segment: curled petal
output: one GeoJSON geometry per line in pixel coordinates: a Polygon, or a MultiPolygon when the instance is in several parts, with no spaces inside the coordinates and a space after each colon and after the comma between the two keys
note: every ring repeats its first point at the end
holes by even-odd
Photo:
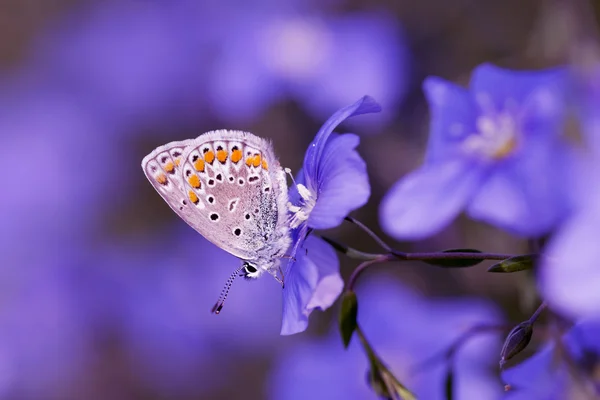
{"type": "Polygon", "coordinates": [[[358,145],[360,140],[358,136],[351,134],[331,136],[323,152],[319,168],[321,172],[317,190],[317,202],[310,215],[308,226],[315,229],[326,229],[338,226],[350,212],[362,206],[367,202],[370,195],[370,187],[365,163],[355,149],[358,145]]]}
{"type": "Polygon", "coordinates": [[[433,235],[449,224],[461,211],[473,195],[485,175],[487,170],[471,163],[456,160],[432,165],[426,165],[412,172],[395,184],[383,199],[380,209],[380,224],[387,233],[396,238],[413,240],[420,239],[433,235]]]}
{"type": "Polygon", "coordinates": [[[310,235],[304,243],[304,247],[300,249],[296,257],[297,261],[292,266],[285,279],[285,287],[283,291],[283,313],[281,335],[288,335],[304,331],[308,325],[308,318],[311,312],[316,308],[324,310],[331,306],[340,294],[344,284],[339,272],[339,261],[333,249],[321,239],[310,235]]]}
{"type": "Polygon", "coordinates": [[[321,128],[309,146],[305,155],[303,166],[306,176],[308,185],[317,186],[313,184],[320,181],[321,167],[320,167],[322,155],[327,142],[331,134],[336,127],[345,120],[353,116],[370,113],[381,112],[381,107],[371,96],[364,96],[353,104],[339,110],[329,118],[321,128]]]}

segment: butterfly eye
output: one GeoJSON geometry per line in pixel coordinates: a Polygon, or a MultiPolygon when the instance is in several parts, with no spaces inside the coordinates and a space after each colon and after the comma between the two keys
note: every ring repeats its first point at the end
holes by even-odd
{"type": "Polygon", "coordinates": [[[245,263],[244,266],[244,277],[248,279],[256,278],[257,276],[258,271],[257,268],[252,265],[248,263],[245,263]]]}

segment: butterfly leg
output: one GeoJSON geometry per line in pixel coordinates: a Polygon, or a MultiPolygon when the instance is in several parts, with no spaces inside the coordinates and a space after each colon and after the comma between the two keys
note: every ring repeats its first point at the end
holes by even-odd
{"type": "Polygon", "coordinates": [[[278,268],[272,268],[267,270],[274,278],[282,287],[283,290],[284,286],[284,275],[280,265],[278,268]]]}
{"type": "Polygon", "coordinates": [[[280,266],[279,269],[279,273],[281,276],[280,278],[276,273],[273,275],[276,281],[280,283],[283,289],[285,285],[284,284],[284,278],[283,273],[280,266]]]}
{"type": "Polygon", "coordinates": [[[285,284],[284,280],[285,276],[284,275],[283,270],[280,265],[278,268],[281,277],[280,280],[279,280],[282,286],[282,290],[285,286],[285,284]]]}

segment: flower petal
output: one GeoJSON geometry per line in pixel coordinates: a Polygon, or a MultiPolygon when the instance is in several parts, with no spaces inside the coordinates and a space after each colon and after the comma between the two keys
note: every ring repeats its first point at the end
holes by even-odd
{"type": "Polygon", "coordinates": [[[507,392],[506,399],[516,400],[551,398],[550,395],[558,390],[565,383],[563,379],[558,380],[560,372],[553,364],[553,346],[547,345],[534,355],[521,363],[502,372],[502,379],[511,388],[507,392]]]}
{"type": "Polygon", "coordinates": [[[314,308],[326,309],[332,305],[343,290],[344,283],[339,273],[339,261],[333,249],[321,239],[310,235],[304,243],[305,252],[302,248],[297,255],[297,260],[292,266],[285,279],[285,287],[283,291],[283,314],[281,334],[288,335],[304,331],[308,325],[308,317],[314,308]]]}
{"type": "Polygon", "coordinates": [[[597,262],[600,258],[600,248],[594,239],[598,237],[598,228],[600,224],[600,212],[582,212],[569,220],[553,238],[547,247],[540,271],[539,281],[541,293],[553,309],[572,317],[579,317],[591,315],[600,316],[600,269],[597,262]]]}
{"type": "MultiPolygon", "coordinates": [[[[513,102],[520,106],[525,106],[529,108],[528,112],[541,113],[551,118],[554,111],[562,107],[555,107],[562,102],[568,80],[568,71],[563,68],[556,68],[534,71],[517,71],[500,68],[491,64],[484,63],[473,71],[470,87],[480,106],[484,112],[492,112],[504,109],[508,102],[513,102]]],[[[560,117],[561,113],[553,117],[560,117]]]]}
{"type": "Polygon", "coordinates": [[[350,212],[362,206],[367,202],[370,195],[370,186],[365,163],[360,156],[354,149],[358,146],[360,138],[353,134],[331,136],[323,151],[319,167],[320,175],[317,191],[317,201],[308,220],[308,226],[315,229],[326,229],[338,226],[350,212]]]}
{"type": "Polygon", "coordinates": [[[476,106],[467,90],[461,87],[436,77],[428,77],[422,86],[430,107],[431,118],[430,133],[426,157],[426,163],[435,162],[446,160],[458,152],[464,138],[476,131],[475,123],[476,117],[476,106]]]}
{"type": "Polygon", "coordinates": [[[569,169],[569,157],[565,152],[562,144],[543,140],[535,140],[528,143],[526,152],[498,166],[492,174],[480,188],[477,195],[468,208],[468,213],[472,218],[484,221],[518,235],[531,236],[536,236],[547,232],[561,219],[568,209],[568,200],[564,188],[567,182],[566,175],[569,169]]]}
{"type": "Polygon", "coordinates": [[[433,235],[450,223],[460,212],[473,195],[485,174],[487,170],[476,165],[460,160],[431,165],[426,165],[412,172],[395,184],[383,199],[380,209],[380,223],[385,232],[398,239],[408,239],[412,240],[421,239],[433,235]]]}
{"type": "Polygon", "coordinates": [[[353,104],[339,110],[328,119],[321,128],[309,146],[305,155],[303,166],[306,176],[308,185],[314,185],[314,183],[319,181],[319,172],[320,161],[326,144],[331,134],[336,127],[345,120],[350,117],[363,114],[381,112],[381,107],[371,96],[364,96],[353,104]]]}

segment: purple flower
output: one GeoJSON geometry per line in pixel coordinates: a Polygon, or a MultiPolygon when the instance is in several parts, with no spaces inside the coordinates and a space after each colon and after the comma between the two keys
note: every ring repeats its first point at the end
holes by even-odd
{"type": "Polygon", "coordinates": [[[86,239],[96,236],[102,213],[108,208],[120,205],[123,197],[122,191],[131,175],[129,170],[110,160],[126,159],[126,147],[113,145],[118,132],[114,127],[99,119],[76,99],[56,92],[44,86],[29,87],[17,84],[1,93],[0,131],[8,133],[0,138],[0,165],[6,169],[14,168],[14,172],[5,176],[5,183],[12,190],[6,190],[0,198],[0,217],[2,224],[0,231],[0,248],[1,270],[20,269],[24,266],[45,265],[55,260],[65,260],[64,253],[70,253],[87,245],[86,239]],[[27,155],[24,162],[23,153],[26,149],[27,155]]]}
{"type": "Polygon", "coordinates": [[[242,282],[234,283],[224,310],[217,316],[210,311],[231,271],[238,263],[237,259],[211,244],[192,230],[180,224],[181,229],[163,231],[156,240],[141,247],[130,244],[105,252],[114,255],[102,264],[120,285],[125,296],[120,307],[123,317],[121,329],[125,346],[140,381],[159,392],[177,397],[200,385],[206,390],[226,384],[229,376],[222,371],[233,367],[229,364],[267,353],[277,345],[280,307],[278,284],[273,280],[257,280],[250,283],[242,282]]]}
{"type": "Polygon", "coordinates": [[[70,94],[88,107],[114,123],[123,124],[136,123],[142,119],[147,124],[149,118],[163,119],[167,118],[180,119],[184,111],[197,113],[206,81],[207,49],[219,34],[211,8],[207,6],[195,11],[185,2],[177,1],[166,3],[146,2],[143,7],[124,3],[97,4],[81,8],[64,15],[61,21],[48,31],[34,52],[35,72],[54,82],[61,82],[57,88],[70,94]]]}
{"type": "Polygon", "coordinates": [[[19,266],[22,270],[17,274],[14,270],[9,282],[3,279],[3,300],[0,309],[0,369],[1,373],[0,392],[3,397],[16,398],[48,398],[55,397],[66,387],[80,383],[80,373],[87,367],[92,353],[91,332],[82,315],[74,289],[76,270],[83,266],[71,261],[56,262],[48,261],[42,268],[25,264],[19,266]]]}
{"type": "Polygon", "coordinates": [[[283,312],[281,334],[286,335],[302,332],[307,328],[309,315],[315,308],[326,309],[333,304],[343,289],[344,283],[339,273],[339,261],[334,249],[321,239],[310,235],[306,240],[302,249],[296,255],[297,260],[293,265],[286,279],[283,295],[283,312]]]}
{"type": "MultiPolygon", "coordinates": [[[[449,346],[471,327],[481,323],[498,323],[497,310],[486,302],[470,299],[428,300],[388,278],[379,277],[361,283],[357,289],[359,305],[359,322],[371,344],[398,379],[422,399],[444,399],[444,381],[447,367],[442,356],[449,346]]],[[[357,338],[353,338],[348,349],[344,349],[337,328],[324,339],[306,340],[282,354],[275,366],[270,382],[270,398],[286,400],[313,399],[367,399],[376,397],[367,384],[368,361],[357,338]]],[[[484,334],[470,339],[457,353],[453,364],[455,380],[455,399],[498,399],[502,391],[502,387],[493,375],[491,366],[496,363],[500,347],[499,335],[484,334]]]]}
{"type": "Polygon", "coordinates": [[[227,33],[214,64],[213,78],[208,88],[208,95],[216,113],[226,119],[252,119],[274,102],[290,97],[299,101],[316,118],[325,118],[324,111],[341,104],[346,104],[364,93],[371,93],[392,110],[398,105],[406,91],[408,74],[407,57],[402,35],[395,19],[380,13],[358,13],[332,17],[307,10],[298,11],[301,5],[285,10],[245,9],[233,17],[232,25],[238,28],[227,33]]]}
{"type": "Polygon", "coordinates": [[[600,104],[600,69],[596,66],[588,75],[575,75],[576,89],[575,104],[581,126],[581,133],[587,146],[581,149],[570,170],[571,174],[569,185],[565,185],[564,191],[570,194],[572,206],[570,215],[554,234],[543,250],[538,276],[538,282],[540,291],[553,310],[573,319],[579,319],[585,317],[600,317],[600,269],[597,264],[600,257],[600,250],[594,239],[600,233],[600,183],[598,179],[600,175],[600,122],[597,111],[600,104]]]}
{"type": "Polygon", "coordinates": [[[600,366],[600,319],[587,319],[578,323],[563,337],[558,349],[556,343],[549,344],[536,354],[515,367],[506,370],[503,374],[503,379],[509,387],[505,398],[510,400],[529,399],[551,400],[568,399],[590,399],[600,397],[600,382],[598,378],[598,370],[600,366]]]}
{"type": "Polygon", "coordinates": [[[384,198],[380,211],[380,220],[385,231],[399,239],[420,239],[436,233],[446,226],[465,208],[472,218],[486,222],[518,235],[535,236],[545,233],[557,223],[567,209],[567,200],[562,187],[566,179],[564,175],[569,156],[565,144],[560,137],[565,112],[564,96],[568,75],[562,68],[533,72],[516,72],[485,64],[475,69],[469,91],[433,76],[425,81],[424,89],[431,108],[431,132],[424,165],[399,181],[384,198]]]}
{"type": "Polygon", "coordinates": [[[380,107],[370,96],[365,96],[355,103],[340,110],[328,119],[307,149],[302,170],[298,173],[297,188],[290,189],[291,209],[294,213],[291,223],[296,230],[293,248],[291,253],[297,260],[289,269],[283,294],[283,313],[282,334],[293,334],[306,329],[310,312],[315,308],[326,309],[334,302],[341,292],[343,285],[339,272],[339,264],[334,251],[327,244],[315,238],[303,243],[309,229],[323,229],[332,228],[340,224],[349,213],[365,204],[370,196],[370,189],[365,163],[355,149],[359,142],[358,136],[351,134],[338,135],[332,134],[333,130],[346,119],[353,116],[380,111],[380,107]]]}
{"type": "Polygon", "coordinates": [[[350,212],[364,205],[370,196],[370,188],[365,163],[355,149],[361,140],[355,134],[334,135],[333,131],[336,127],[350,117],[364,114],[381,112],[381,108],[371,96],[365,96],[352,104],[339,110],[325,122],[306,151],[302,169],[298,175],[298,186],[290,191],[291,203],[296,206],[293,227],[301,230],[306,228],[321,229],[337,227],[350,212]]]}
{"type": "MultiPolygon", "coordinates": [[[[595,150],[590,153],[582,155],[573,169],[571,183],[563,189],[571,195],[574,206],[569,216],[554,234],[543,250],[538,276],[538,282],[540,291],[553,310],[571,318],[578,319],[584,317],[600,317],[600,269],[598,265],[600,250],[595,240],[600,231],[600,183],[597,178],[600,174],[600,154],[595,154],[595,150]]],[[[594,133],[599,133],[598,125],[594,133]]],[[[591,137],[593,132],[587,132],[591,137]]]]}

